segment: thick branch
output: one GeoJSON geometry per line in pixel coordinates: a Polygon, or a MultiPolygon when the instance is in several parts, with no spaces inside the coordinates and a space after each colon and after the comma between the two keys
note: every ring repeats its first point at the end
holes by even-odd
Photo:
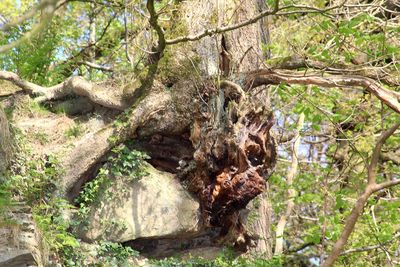
{"type": "Polygon", "coordinates": [[[400,179],[395,179],[393,180],[388,181],[384,182],[383,182],[377,185],[373,188],[373,192],[376,192],[386,188],[394,186],[400,184],[400,179]]]}
{"type": "Polygon", "coordinates": [[[135,92],[131,99],[134,99],[142,97],[149,93],[149,89],[153,86],[154,79],[158,69],[158,64],[161,58],[166,47],[166,42],[163,30],[158,23],[158,15],[155,10],[154,4],[154,0],[148,0],[146,6],[148,10],[150,15],[149,22],[151,27],[156,31],[158,38],[157,45],[152,47],[152,53],[150,53],[148,60],[147,73],[145,77],[141,80],[141,85],[135,92]]]}
{"type": "Polygon", "coordinates": [[[286,83],[289,84],[300,84],[307,85],[312,84],[324,87],[360,87],[365,88],[393,110],[400,114],[400,94],[396,92],[385,89],[377,82],[369,78],[355,75],[335,75],[319,76],[315,75],[305,76],[301,76],[295,73],[286,73],[269,70],[257,70],[246,75],[244,88],[248,90],[261,85],[286,83]]]}
{"type": "Polygon", "coordinates": [[[29,94],[39,96],[34,100],[38,102],[43,102],[51,100],[56,100],[64,98],[70,95],[75,95],[88,97],[92,102],[113,109],[122,110],[127,107],[123,100],[111,97],[109,92],[108,92],[102,88],[98,88],[93,84],[80,77],[72,77],[57,85],[46,88],[24,80],[14,73],[5,71],[0,71],[0,79],[9,81],[22,89],[29,94]]]}
{"type": "Polygon", "coordinates": [[[29,94],[34,95],[40,95],[44,94],[44,88],[40,86],[33,83],[31,83],[22,79],[16,74],[12,72],[4,71],[0,71],[0,79],[8,81],[19,87],[23,90],[29,94]]]}
{"type": "Polygon", "coordinates": [[[400,79],[395,75],[389,75],[383,68],[375,67],[359,68],[355,68],[351,65],[340,63],[329,64],[324,62],[305,58],[298,56],[294,55],[283,59],[278,62],[271,64],[271,68],[275,69],[279,69],[294,70],[301,68],[309,68],[321,70],[334,74],[359,75],[380,81],[391,86],[400,86],[400,79]]]}
{"type": "Polygon", "coordinates": [[[157,32],[158,38],[158,44],[156,50],[157,52],[162,53],[162,52],[165,48],[166,44],[166,42],[163,30],[162,29],[159,25],[158,22],[158,15],[155,10],[154,4],[154,0],[148,0],[147,3],[147,8],[150,14],[149,22],[153,29],[157,32]]]}

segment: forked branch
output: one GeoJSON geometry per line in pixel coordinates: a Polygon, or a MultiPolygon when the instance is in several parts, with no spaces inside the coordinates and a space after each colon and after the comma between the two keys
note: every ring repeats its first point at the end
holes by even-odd
{"type": "Polygon", "coordinates": [[[374,149],[372,154],[370,163],[368,167],[368,183],[363,193],[359,197],[351,213],[347,219],[343,230],[340,237],[336,242],[333,248],[331,253],[328,257],[323,263],[322,267],[327,267],[332,266],[337,259],[340,255],[343,249],[347,242],[349,237],[353,231],[356,223],[359,217],[362,213],[364,207],[369,197],[374,193],[378,191],[395,185],[400,184],[400,179],[393,180],[385,182],[378,184],[376,182],[376,168],[382,146],[387,139],[393,134],[400,125],[400,120],[388,130],[383,132],[380,137],[374,149]]]}

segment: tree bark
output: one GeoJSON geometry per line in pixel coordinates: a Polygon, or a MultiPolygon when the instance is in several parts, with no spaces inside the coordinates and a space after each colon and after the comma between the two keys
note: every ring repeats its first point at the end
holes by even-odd
{"type": "Polygon", "coordinates": [[[5,173],[9,166],[11,162],[13,151],[13,139],[10,130],[9,125],[6,114],[4,112],[1,105],[0,106],[0,184],[3,180],[3,174],[5,173]]]}

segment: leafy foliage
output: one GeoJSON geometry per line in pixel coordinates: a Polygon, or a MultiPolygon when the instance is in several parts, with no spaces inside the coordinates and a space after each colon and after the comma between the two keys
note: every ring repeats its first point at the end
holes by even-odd
{"type": "Polygon", "coordinates": [[[131,265],[128,262],[129,257],[135,257],[139,255],[139,253],[131,248],[129,247],[125,247],[119,244],[111,242],[106,241],[102,241],[98,250],[98,254],[99,258],[100,261],[104,261],[111,265],[112,266],[127,266],[131,265]]]}
{"type": "Polygon", "coordinates": [[[200,257],[198,258],[191,258],[183,260],[178,258],[168,258],[161,260],[155,260],[152,262],[155,266],[164,267],[182,267],[186,266],[195,267],[243,267],[247,266],[258,267],[278,267],[283,266],[282,258],[278,256],[271,259],[253,258],[240,257],[236,257],[230,249],[227,248],[222,252],[213,260],[207,260],[200,257]]]}
{"type": "Polygon", "coordinates": [[[110,194],[109,189],[112,184],[113,179],[120,177],[124,177],[128,182],[132,182],[141,178],[147,174],[144,165],[144,160],[149,158],[145,153],[138,151],[129,149],[126,145],[123,144],[112,149],[113,154],[108,158],[108,162],[103,167],[99,169],[97,176],[94,180],[86,183],[78,198],[77,196],[76,202],[79,203],[79,215],[83,220],[90,211],[90,204],[98,201],[106,201],[110,194]],[[102,196],[102,199],[100,200],[98,196],[102,196]]]}

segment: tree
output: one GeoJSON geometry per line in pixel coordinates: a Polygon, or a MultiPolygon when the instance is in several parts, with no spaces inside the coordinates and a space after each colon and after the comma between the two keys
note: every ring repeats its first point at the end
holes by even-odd
{"type": "MultiPolygon", "coordinates": [[[[147,149],[153,159],[152,164],[166,172],[173,172],[200,200],[205,226],[221,228],[219,242],[235,245],[237,249],[245,251],[254,246],[268,257],[272,256],[271,216],[267,197],[263,197],[251,204],[261,215],[245,227],[242,211],[250,202],[268,189],[266,179],[273,173],[278,158],[276,138],[271,130],[276,121],[286,127],[285,121],[299,120],[299,127],[292,136],[297,140],[302,129],[301,117],[305,117],[307,127],[346,136],[346,131],[362,131],[358,117],[346,122],[347,107],[357,96],[355,89],[374,96],[385,106],[381,108],[385,118],[377,131],[382,132],[391,123],[395,124],[377,143],[369,165],[367,193],[363,194],[348,221],[352,226],[346,226],[333,251],[324,264],[329,267],[339,255],[353,229],[358,216],[371,194],[399,183],[395,175],[391,181],[377,183],[373,177],[383,142],[395,132],[400,111],[400,94],[388,87],[398,86],[399,81],[395,76],[399,49],[385,41],[398,35],[398,26],[393,24],[398,18],[395,8],[383,5],[348,3],[312,2],[306,5],[254,0],[237,3],[233,1],[186,1],[155,2],[150,0],[145,3],[135,1],[95,1],[91,2],[45,1],[21,19],[4,21],[1,49],[4,59],[0,79],[10,81],[39,103],[57,107],[69,107],[64,103],[79,101],[82,111],[64,110],[72,116],[100,107],[119,114],[114,120],[95,132],[84,136],[61,160],[64,173],[57,189],[60,195],[72,202],[78,195],[83,185],[94,178],[103,159],[114,147],[133,139],[147,149]],[[285,46],[270,40],[269,31],[276,31],[278,21],[292,25],[302,18],[309,32],[322,31],[326,34],[317,34],[307,42],[293,38],[296,43],[285,46]],[[326,101],[314,102],[326,90],[320,88],[341,88],[353,97],[341,107],[341,100],[346,93],[339,93],[326,101]],[[168,144],[174,156],[173,162],[163,150],[150,150],[151,144],[164,145],[165,137],[171,137],[168,144]],[[382,14],[364,13],[348,18],[343,13],[352,14],[365,9],[385,10],[382,14]],[[19,43],[33,35],[29,44],[36,49],[34,54],[19,43]],[[333,131],[323,120],[321,114],[327,117],[337,129],[333,131]],[[292,103],[290,98],[303,96],[305,102],[292,103]],[[371,51],[368,47],[371,43],[379,45],[379,51],[371,51]],[[291,108],[280,107],[277,99],[291,108]],[[46,30],[37,34],[48,23],[46,30]],[[189,157],[181,151],[190,151],[189,157]],[[293,106],[294,115],[288,113],[293,106]],[[286,55],[291,50],[298,53],[286,55]]],[[[309,245],[320,245],[324,256],[331,245],[326,235],[327,221],[322,221],[322,232],[309,245]]],[[[320,172],[326,171],[327,178],[352,160],[323,153],[336,161],[320,172]]],[[[293,187],[298,162],[296,149],[293,147],[292,166],[287,181],[289,187],[293,187]]],[[[283,236],[286,223],[295,208],[295,202],[289,202],[278,234],[283,236]]],[[[332,206],[327,195],[323,195],[323,214],[328,215],[332,206]]],[[[283,237],[278,235],[275,254],[283,253],[283,237]]],[[[296,198],[295,190],[289,189],[289,198],[296,198]]],[[[358,150],[354,145],[345,143],[344,147],[358,150]]],[[[328,189],[330,181],[324,180],[322,184],[328,189]]],[[[363,161],[368,161],[365,156],[359,153],[363,161]]],[[[326,146],[335,147],[327,141],[326,146]]],[[[289,135],[282,139],[291,140],[289,135]]]]}

